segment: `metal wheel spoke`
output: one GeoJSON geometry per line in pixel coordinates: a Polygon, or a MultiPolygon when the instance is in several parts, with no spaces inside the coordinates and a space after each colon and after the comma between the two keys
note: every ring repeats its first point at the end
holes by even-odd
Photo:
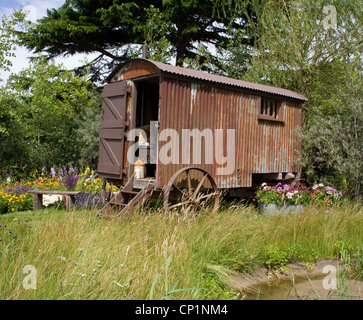
{"type": "Polygon", "coordinates": [[[176,204],[169,206],[168,209],[173,209],[177,207],[183,206],[184,205],[192,203],[189,201],[182,201],[184,202],[180,202],[176,204]]]}
{"type": "Polygon", "coordinates": [[[187,170],[186,172],[187,176],[188,188],[188,194],[190,198],[192,195],[192,187],[190,174],[190,170],[187,170]]]}
{"type": "Polygon", "coordinates": [[[165,211],[178,208],[182,208],[194,216],[202,211],[208,214],[211,213],[204,208],[206,207],[213,206],[213,213],[218,206],[218,191],[217,186],[211,175],[204,169],[196,167],[187,167],[179,170],[172,175],[165,189],[163,202],[165,211]],[[195,189],[193,189],[192,178],[195,172],[198,173],[202,172],[202,177],[195,189]],[[170,204],[169,199],[172,188],[176,193],[175,195],[180,202],[175,204],[170,204]],[[204,193],[204,190],[203,186],[207,180],[207,178],[211,186],[210,188],[205,187],[209,193],[204,193]],[[176,183],[180,179],[187,185],[185,186],[181,184],[182,187],[177,186],[176,183]],[[216,196],[216,199],[213,199],[214,205],[211,199],[216,196]],[[203,193],[201,191],[203,187],[203,193]]]}
{"type": "Polygon", "coordinates": [[[173,185],[174,187],[179,190],[179,192],[183,195],[184,195],[192,201],[195,199],[187,193],[186,193],[174,184],[173,185]]]}
{"type": "Polygon", "coordinates": [[[218,195],[218,192],[214,192],[212,193],[203,195],[197,198],[196,200],[199,201],[203,199],[208,198],[212,196],[218,195]]]}
{"type": "Polygon", "coordinates": [[[200,189],[203,184],[205,180],[208,176],[208,174],[205,174],[202,178],[195,190],[193,196],[193,198],[195,198],[200,189]]]}

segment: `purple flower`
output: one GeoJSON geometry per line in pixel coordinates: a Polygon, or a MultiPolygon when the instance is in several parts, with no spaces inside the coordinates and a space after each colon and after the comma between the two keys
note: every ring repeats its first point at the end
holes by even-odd
{"type": "Polygon", "coordinates": [[[12,233],[12,230],[9,230],[9,233],[12,233]]]}
{"type": "Polygon", "coordinates": [[[76,187],[77,183],[77,182],[79,178],[78,176],[70,175],[68,175],[67,178],[65,178],[63,182],[64,182],[64,184],[67,189],[68,190],[72,190],[76,187]]]}
{"type": "Polygon", "coordinates": [[[56,173],[53,167],[52,166],[51,171],[52,178],[55,178],[56,174],[56,173]]]}

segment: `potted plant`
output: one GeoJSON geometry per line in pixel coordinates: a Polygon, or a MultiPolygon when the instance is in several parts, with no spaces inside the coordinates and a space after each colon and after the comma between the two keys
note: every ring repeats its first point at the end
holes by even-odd
{"type": "Polygon", "coordinates": [[[307,206],[313,204],[321,204],[330,205],[338,200],[342,196],[342,192],[328,186],[324,186],[324,184],[315,184],[312,188],[308,188],[300,183],[296,187],[289,184],[283,184],[279,183],[275,186],[269,186],[265,183],[263,183],[256,193],[256,197],[252,200],[258,203],[263,213],[268,214],[283,214],[299,212],[307,206]]]}

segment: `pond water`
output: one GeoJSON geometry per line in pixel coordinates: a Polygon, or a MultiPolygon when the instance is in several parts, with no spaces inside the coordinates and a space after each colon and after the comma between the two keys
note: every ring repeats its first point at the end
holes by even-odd
{"type": "Polygon", "coordinates": [[[284,279],[261,283],[250,288],[251,292],[246,293],[246,300],[296,300],[300,299],[321,300],[338,300],[342,299],[357,300],[363,300],[363,282],[354,280],[344,279],[344,282],[338,279],[337,282],[337,290],[329,289],[325,289],[323,286],[323,280],[326,276],[325,274],[323,275],[313,275],[297,278],[292,281],[292,279],[284,279]]]}

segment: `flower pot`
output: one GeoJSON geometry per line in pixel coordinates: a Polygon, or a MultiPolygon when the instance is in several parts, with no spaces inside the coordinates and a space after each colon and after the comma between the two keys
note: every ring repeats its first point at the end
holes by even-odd
{"type": "Polygon", "coordinates": [[[283,205],[271,204],[259,203],[259,206],[261,210],[262,214],[269,215],[284,215],[301,212],[306,206],[304,205],[283,205]]]}

